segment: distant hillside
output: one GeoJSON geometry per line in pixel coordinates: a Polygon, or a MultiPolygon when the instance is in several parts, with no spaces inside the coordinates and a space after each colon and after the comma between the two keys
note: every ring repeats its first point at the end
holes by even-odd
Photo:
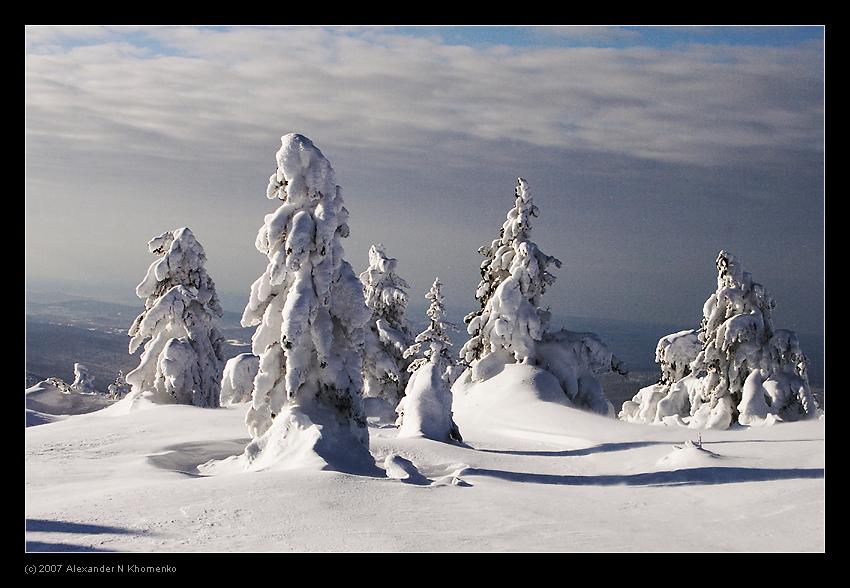
{"type": "MultiPolygon", "coordinates": [[[[41,323],[42,327],[35,327],[32,334],[33,340],[27,339],[27,371],[48,376],[66,377],[59,373],[45,372],[46,368],[59,367],[71,377],[74,361],[87,361],[81,352],[90,349],[96,355],[109,348],[119,367],[128,361],[126,331],[142,308],[141,300],[137,307],[73,297],[63,300],[60,295],[52,295],[43,300],[28,294],[26,306],[27,323],[41,323]],[[55,349],[56,345],[46,339],[44,324],[52,325],[54,335],[67,343],[77,341],[76,349],[55,349]],[[42,359],[48,348],[63,358],[42,359]],[[75,327],[65,332],[56,331],[59,326],[75,327]],[[113,338],[102,338],[103,334],[111,334],[113,338]],[[78,358],[67,361],[77,353],[78,358]]],[[[615,354],[635,373],[655,373],[654,352],[659,338],[670,333],[686,329],[691,326],[595,318],[553,314],[551,325],[553,329],[564,328],[574,331],[589,331],[598,334],[615,354]]],[[[810,361],[809,375],[812,386],[823,387],[823,339],[817,335],[798,333],[803,349],[810,361]]],[[[222,323],[222,331],[227,339],[248,343],[254,328],[244,329],[239,325],[240,313],[225,311],[222,323]]],[[[460,329],[451,336],[457,351],[467,339],[463,318],[470,309],[450,309],[448,316],[460,329]]],[[[417,334],[426,327],[425,307],[409,304],[407,314],[417,334]]],[[[233,347],[234,354],[250,350],[246,347],[233,347]]],[[[130,364],[134,368],[139,361],[133,360],[130,364]]]]}

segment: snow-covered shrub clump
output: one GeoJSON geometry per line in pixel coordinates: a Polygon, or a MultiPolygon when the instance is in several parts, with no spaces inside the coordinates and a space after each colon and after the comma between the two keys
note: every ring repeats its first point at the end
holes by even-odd
{"type": "Polygon", "coordinates": [[[437,277],[425,297],[431,302],[426,314],[430,320],[429,326],[415,338],[415,343],[404,352],[404,358],[423,354],[411,362],[408,369],[412,374],[408,382],[405,393],[396,410],[400,414],[397,423],[399,427],[398,437],[415,437],[422,436],[439,441],[462,440],[460,433],[452,417],[452,397],[449,372],[454,363],[448,352],[452,345],[448,332],[454,325],[445,320],[444,300],[441,291],[442,285],[437,277]]]}
{"type": "Polygon", "coordinates": [[[96,393],[93,382],[95,377],[88,373],[88,368],[84,365],[80,363],[74,363],[74,372],[75,378],[70,387],[72,391],[85,394],[92,394],[96,393]]]}
{"type": "Polygon", "coordinates": [[[806,358],[800,348],[796,333],[774,329],[771,315],[776,303],[762,285],[753,281],[750,273],[744,271],[735,257],[721,250],[716,261],[718,273],[716,290],[704,304],[702,321],[695,340],[691,331],[672,335],[659,341],[659,351],[666,339],[672,339],[670,347],[677,343],[680,347],[661,358],[662,378],[655,393],[642,390],[632,401],[625,403],[620,417],[626,420],[652,423],[678,416],[691,427],[725,429],[735,422],[746,425],[768,424],[777,420],[794,420],[816,416],[816,405],[808,383],[806,358]],[[683,364],[691,355],[695,355],[686,369],[683,364]]]}
{"type": "Polygon", "coordinates": [[[69,384],[60,378],[56,377],[51,377],[38,384],[47,384],[53,387],[60,393],[65,394],[69,394],[72,392],[71,387],[69,384]]]}
{"type": "Polygon", "coordinates": [[[114,382],[108,386],[108,398],[118,400],[127,395],[130,391],[130,387],[127,383],[123,371],[119,370],[114,382]]]}
{"type": "Polygon", "coordinates": [[[520,177],[515,192],[515,203],[501,229],[499,238],[478,251],[487,258],[481,265],[482,279],[475,294],[482,308],[465,317],[469,339],[460,351],[460,361],[469,366],[468,379],[481,382],[500,372],[505,363],[524,363],[543,366],[561,381],[565,394],[577,405],[613,417],[613,407],[606,399],[596,376],[613,370],[624,374],[625,368],[607,349],[598,337],[591,333],[574,333],[564,330],[552,334],[547,331],[551,313],[542,307],[542,296],[556,278],[547,270],[551,265],[561,267],[559,260],[542,252],[531,240],[531,218],[539,215],[525,180],[520,177]]]}
{"type": "Polygon", "coordinates": [[[372,316],[365,334],[365,348],[363,372],[365,397],[382,399],[394,407],[398,404],[409,379],[407,368],[411,360],[404,357],[404,352],[413,342],[413,335],[404,314],[408,298],[406,281],[396,274],[397,259],[387,257],[383,245],[371,245],[369,252],[369,267],[360,275],[367,307],[371,310],[372,316]]]}
{"type": "Polygon", "coordinates": [[[224,367],[221,385],[220,401],[221,407],[249,401],[252,397],[254,380],[259,370],[259,358],[251,353],[242,353],[228,360],[224,367]]]}
{"type": "Polygon", "coordinates": [[[702,347],[696,332],[692,330],[686,330],[662,337],[656,346],[655,362],[659,364],[661,369],[661,376],[656,384],[641,389],[632,400],[624,403],[619,415],[622,420],[650,424],[663,422],[666,417],[686,416],[689,409],[689,388],[687,383],[694,383],[694,379],[683,381],[691,372],[691,364],[699,353],[702,347]]]}
{"type": "Polygon", "coordinates": [[[140,365],[125,377],[132,390],[126,400],[130,403],[143,394],[155,403],[180,403],[206,407],[218,407],[220,383],[224,360],[222,348],[224,340],[216,324],[222,313],[214,283],[204,268],[206,257],[203,247],[186,227],[164,233],[148,242],[149,251],[159,257],[149,268],[146,276],[136,289],[137,296],[145,300],[145,309],[136,319],[129,331],[130,338],[129,351],[133,353],[144,343],[140,365]]]}
{"type": "Polygon", "coordinates": [[[344,256],[341,240],[349,235],[348,214],[330,162],[308,138],[295,133],[281,137],[282,145],[276,155],[277,169],[271,176],[266,196],[280,204],[276,211],[266,216],[256,239],[256,248],[269,259],[265,272],[252,284],[250,298],[242,316],[242,326],[256,326],[251,349],[260,359],[246,424],[253,439],[242,456],[249,469],[306,467],[359,468],[376,466],[368,451],[368,433],[362,407],[362,361],[365,329],[371,314],[364,302],[362,285],[344,256]]]}

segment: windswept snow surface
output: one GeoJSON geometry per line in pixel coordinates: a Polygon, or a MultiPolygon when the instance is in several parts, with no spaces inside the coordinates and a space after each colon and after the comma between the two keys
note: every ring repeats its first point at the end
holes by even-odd
{"type": "Polygon", "coordinates": [[[155,405],[123,415],[110,410],[65,417],[61,421],[26,429],[26,542],[29,551],[261,552],[358,551],[824,551],[824,419],[702,432],[702,451],[686,442],[698,440],[696,430],[627,423],[570,407],[555,376],[532,366],[511,363],[484,383],[470,385],[462,379],[454,385],[454,416],[465,437],[463,446],[418,438],[398,438],[395,428],[368,428],[378,475],[357,475],[311,469],[248,471],[238,470],[203,476],[197,466],[241,454],[249,440],[244,427],[245,404],[212,410],[186,405],[155,405]]]}

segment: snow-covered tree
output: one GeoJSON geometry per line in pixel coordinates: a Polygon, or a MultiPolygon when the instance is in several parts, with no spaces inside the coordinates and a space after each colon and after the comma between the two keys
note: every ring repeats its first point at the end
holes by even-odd
{"type": "Polygon", "coordinates": [[[87,367],[80,363],[74,363],[74,372],[75,378],[71,386],[71,390],[78,393],[91,394],[97,393],[93,385],[94,377],[89,372],[87,367]]]}
{"type": "Polygon", "coordinates": [[[626,421],[650,424],[663,422],[665,418],[672,417],[677,421],[679,417],[687,415],[689,410],[689,389],[687,384],[694,380],[683,380],[691,374],[691,364],[703,347],[695,330],[686,330],[662,337],[656,346],[655,361],[660,365],[661,373],[659,380],[656,384],[640,389],[633,399],[624,403],[618,417],[626,421]]]}
{"type": "Polygon", "coordinates": [[[252,352],[259,357],[259,369],[246,422],[253,439],[243,454],[251,470],[269,467],[298,467],[308,461],[336,468],[353,467],[353,463],[375,467],[368,450],[368,433],[362,409],[362,361],[365,328],[371,314],[364,302],[362,285],[344,256],[341,240],[349,235],[348,216],[331,164],[309,139],[299,134],[286,134],[281,139],[282,145],[276,155],[277,169],[270,179],[266,197],[281,202],[275,213],[267,214],[256,239],[256,248],[269,258],[265,272],[252,284],[249,302],[242,317],[242,326],[257,326],[252,339],[252,352]]]}
{"type": "Polygon", "coordinates": [[[253,383],[259,369],[259,358],[251,353],[241,353],[227,361],[224,368],[221,385],[220,404],[224,406],[245,402],[251,400],[253,391],[253,383]]]}
{"type": "Polygon", "coordinates": [[[119,370],[116,378],[114,382],[108,386],[108,392],[107,396],[112,399],[118,400],[127,395],[130,391],[130,386],[127,384],[123,370],[119,370]]]}
{"type": "Polygon", "coordinates": [[[409,379],[408,366],[411,360],[404,358],[404,352],[413,342],[413,335],[404,314],[408,298],[406,281],[396,274],[397,259],[387,257],[382,244],[370,246],[369,255],[369,267],[360,275],[367,307],[372,311],[372,317],[365,335],[364,374],[364,396],[381,398],[394,407],[398,404],[409,379]]]}
{"type": "Polygon", "coordinates": [[[643,422],[660,422],[668,416],[684,418],[691,427],[726,429],[734,422],[751,425],[780,420],[793,420],[815,416],[817,408],[808,383],[806,358],[793,331],[774,329],[771,315],[776,303],[762,285],[753,281],[750,273],[744,271],[735,257],[722,250],[717,257],[717,289],[704,303],[702,324],[698,332],[689,331],[669,336],[659,342],[659,351],[666,338],[672,341],[662,360],[662,377],[654,392],[642,389],[635,398],[624,405],[621,418],[643,422]]]}
{"type": "Polygon", "coordinates": [[[412,373],[404,394],[396,410],[400,414],[397,422],[400,437],[422,436],[439,441],[462,440],[459,430],[452,417],[452,396],[449,372],[454,363],[449,353],[452,344],[448,332],[456,327],[445,319],[445,310],[440,281],[437,277],[426,296],[431,303],[426,313],[430,320],[429,326],[415,338],[415,343],[404,352],[404,357],[422,356],[412,361],[407,369],[412,373]]]}
{"type": "Polygon", "coordinates": [[[72,392],[71,387],[69,384],[60,378],[56,377],[50,377],[43,381],[55,387],[60,392],[64,394],[69,394],[72,392]]]}
{"type": "Polygon", "coordinates": [[[551,265],[562,266],[559,260],[542,252],[530,239],[531,228],[530,219],[538,216],[539,212],[533,201],[526,181],[520,177],[515,192],[515,203],[502,226],[499,239],[494,240],[489,247],[478,249],[486,258],[481,267],[482,279],[476,291],[476,297],[481,305],[481,309],[468,315],[465,320],[470,338],[460,351],[461,360],[468,364],[502,348],[512,354],[517,362],[526,362],[534,359],[534,341],[540,341],[551,314],[541,307],[541,297],[556,278],[546,269],[551,265]]]}
{"type": "Polygon", "coordinates": [[[137,296],[145,300],[145,308],[131,326],[129,350],[132,354],[144,343],[140,365],[125,377],[132,390],[128,398],[129,403],[143,394],[158,403],[180,403],[206,407],[218,407],[221,377],[224,361],[222,348],[224,340],[216,324],[222,313],[214,283],[204,268],[206,256],[202,246],[187,227],[163,233],[148,243],[149,252],[160,257],[151,264],[145,278],[136,288],[137,296]]]}
{"type": "Polygon", "coordinates": [[[566,395],[576,404],[613,417],[614,407],[605,398],[596,376],[613,371],[625,374],[625,368],[607,349],[597,335],[590,333],[575,333],[564,330],[553,333],[547,331],[551,313],[542,307],[542,296],[556,279],[548,270],[549,266],[561,267],[559,260],[542,252],[531,239],[531,218],[540,215],[534,203],[526,181],[520,177],[515,192],[514,207],[509,210],[498,239],[479,250],[486,258],[481,267],[482,279],[475,294],[482,308],[465,317],[469,339],[460,351],[460,361],[470,368],[469,378],[474,381],[482,381],[499,372],[503,364],[512,362],[543,366],[559,379],[566,395]]]}

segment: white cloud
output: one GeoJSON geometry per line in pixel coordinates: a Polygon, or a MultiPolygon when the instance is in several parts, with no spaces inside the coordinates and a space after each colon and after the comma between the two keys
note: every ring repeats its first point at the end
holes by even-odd
{"type": "Polygon", "coordinates": [[[239,28],[228,31],[179,27],[143,29],[149,45],[135,35],[130,43],[123,30],[94,29],[86,38],[104,41],[71,47],[33,40],[26,58],[27,133],[34,147],[44,134],[73,148],[113,150],[117,147],[180,157],[211,156],[226,139],[252,142],[266,129],[306,127],[327,143],[377,150],[428,149],[441,137],[458,134],[481,140],[519,139],[533,145],[616,153],[655,160],[714,165],[732,157],[789,146],[817,150],[822,140],[822,55],[817,49],[696,46],[681,50],[626,48],[483,49],[445,45],[434,39],[368,31],[347,33],[321,28],[239,28]]]}

